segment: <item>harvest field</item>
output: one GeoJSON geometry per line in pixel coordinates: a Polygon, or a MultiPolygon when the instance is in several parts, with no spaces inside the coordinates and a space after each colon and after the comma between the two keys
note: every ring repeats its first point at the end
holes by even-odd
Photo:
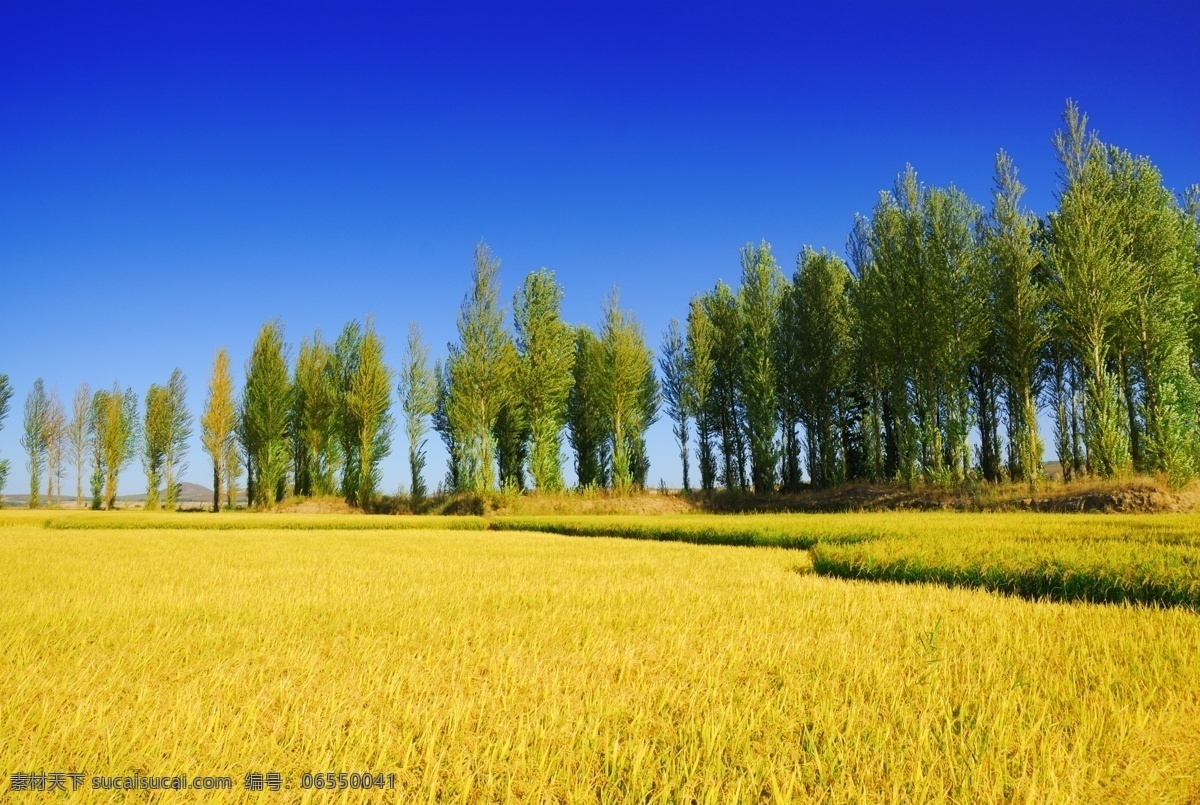
{"type": "MultiPolygon", "coordinates": [[[[1198,519],[1190,515],[1116,516],[909,514],[552,518],[402,518],[351,516],[14,512],[0,512],[0,771],[232,776],[235,790],[192,792],[194,801],[359,801],[364,793],[301,790],[306,772],[371,772],[394,776],[394,788],[370,796],[387,801],[929,801],[1195,801],[1200,793],[1200,620],[1196,612],[1198,519]],[[845,580],[837,575],[924,580],[913,568],[1002,568],[988,576],[939,579],[964,586],[1055,564],[1116,569],[1130,578],[1129,590],[1149,589],[1146,579],[1172,579],[1172,606],[1054,602],[1055,592],[1014,588],[1012,595],[932,585],[845,580]],[[280,772],[289,790],[253,794],[242,787],[246,772],[280,772]],[[700,545],[685,542],[748,539],[797,547],[700,545]],[[643,541],[529,532],[560,530],[645,537],[643,541]]],[[[79,790],[71,801],[111,801],[113,792],[79,790]]]]}

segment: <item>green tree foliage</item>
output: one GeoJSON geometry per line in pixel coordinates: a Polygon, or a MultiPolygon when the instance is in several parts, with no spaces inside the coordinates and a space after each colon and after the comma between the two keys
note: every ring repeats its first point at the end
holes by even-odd
{"type": "Polygon", "coordinates": [[[682,469],[682,487],[685,492],[690,491],[689,462],[689,423],[693,406],[691,390],[688,384],[688,358],[686,342],[678,320],[673,318],[663,336],[663,343],[659,360],[659,366],[662,377],[662,395],[664,406],[673,424],[673,433],[679,446],[682,469]]]}
{"type": "Polygon", "coordinates": [[[345,500],[349,501],[357,499],[361,461],[358,453],[359,445],[358,428],[353,416],[347,408],[347,401],[362,349],[363,331],[358,321],[351,321],[346,324],[334,344],[332,366],[337,405],[335,424],[338,458],[341,468],[340,493],[345,500]]]}
{"type": "MultiPolygon", "coordinates": [[[[0,374],[0,429],[2,429],[6,418],[10,408],[13,390],[7,374],[0,374]]],[[[8,458],[0,460],[0,493],[2,493],[7,481],[10,466],[8,458]]]]}
{"type": "Polygon", "coordinates": [[[144,422],[142,430],[142,464],[147,477],[146,509],[157,509],[159,504],[159,488],[162,481],[163,466],[165,461],[166,443],[169,437],[169,409],[168,392],[165,386],[152,384],[146,393],[144,422]]]}
{"type": "Polygon", "coordinates": [[[30,481],[30,489],[28,503],[29,508],[38,508],[40,504],[40,483],[42,475],[46,468],[48,439],[48,418],[50,403],[43,380],[39,377],[34,383],[25,401],[24,418],[24,431],[20,441],[28,456],[26,464],[30,481]]]}
{"type": "Polygon", "coordinates": [[[167,403],[168,415],[163,468],[165,489],[164,498],[165,507],[170,510],[177,506],[181,488],[180,476],[187,471],[187,456],[189,441],[193,431],[193,418],[187,407],[187,383],[182,371],[177,368],[172,373],[167,385],[167,403]]]}
{"type": "Polygon", "coordinates": [[[318,330],[310,339],[303,339],[297,355],[294,371],[292,425],[294,476],[294,489],[297,495],[314,496],[333,495],[338,464],[338,422],[339,404],[334,354],[329,345],[323,341],[318,330]]]}
{"type": "Polygon", "coordinates": [[[845,466],[840,428],[840,408],[845,397],[851,369],[850,306],[848,291],[851,278],[849,270],[842,260],[825,251],[818,252],[806,247],[797,258],[797,270],[786,292],[794,334],[796,356],[788,394],[795,397],[800,418],[804,425],[808,443],[808,466],[813,486],[825,487],[844,480],[845,466]]]}
{"type": "Polygon", "coordinates": [[[887,463],[909,482],[921,471],[928,480],[963,479],[970,470],[970,453],[967,440],[971,422],[969,371],[987,334],[990,293],[985,264],[977,248],[979,209],[958,189],[925,188],[910,166],[898,179],[893,191],[883,194],[874,211],[868,235],[870,259],[865,266],[859,312],[868,336],[878,342],[877,358],[885,373],[883,378],[887,463]]]}
{"type": "Polygon", "coordinates": [[[269,507],[283,498],[289,466],[289,430],[292,406],[292,388],[289,376],[286,345],[283,340],[282,325],[275,321],[267,321],[260,330],[246,368],[245,381],[239,413],[239,432],[246,460],[250,505],[269,507]]]}
{"type": "Polygon", "coordinates": [[[745,401],[745,432],[749,450],[751,477],[755,492],[762,493],[773,491],[777,482],[776,469],[779,456],[775,440],[777,427],[775,347],[780,293],[783,278],[768,244],[764,241],[756,247],[748,243],[741,251],[742,282],[738,295],[741,329],[738,379],[742,385],[740,397],[745,401]]]}
{"type": "Polygon", "coordinates": [[[601,365],[600,399],[605,413],[606,435],[610,445],[611,487],[621,493],[628,493],[639,483],[643,484],[649,464],[645,460],[644,435],[652,420],[652,412],[657,410],[658,388],[653,373],[653,357],[646,345],[641,326],[633,316],[620,308],[618,295],[615,289],[605,302],[600,335],[601,365]]]}
{"type": "Polygon", "coordinates": [[[210,457],[213,467],[213,512],[220,511],[222,491],[228,489],[228,507],[232,509],[236,481],[239,473],[235,432],[238,414],[234,397],[234,385],[230,370],[230,362],[227,351],[222,347],[216,352],[208,387],[204,410],[201,419],[201,445],[210,457]]]}
{"type": "Polygon", "coordinates": [[[737,297],[729,286],[719,281],[714,290],[700,298],[712,330],[711,355],[712,375],[711,392],[708,396],[709,417],[721,460],[718,479],[726,489],[740,491],[747,489],[746,460],[746,402],[743,395],[745,384],[741,381],[744,365],[741,358],[743,328],[740,308],[737,297]]]}
{"type": "Polygon", "coordinates": [[[1044,388],[1044,354],[1049,335],[1047,293],[1044,280],[1038,276],[1044,259],[1038,244],[1037,218],[1020,208],[1025,187],[1017,180],[1017,171],[1008,155],[1002,150],[997,155],[991,210],[984,229],[984,249],[994,280],[996,344],[1007,422],[1009,445],[1008,470],[1012,479],[1033,484],[1041,475],[1043,447],[1037,425],[1038,403],[1044,388]]]}
{"type": "Polygon", "coordinates": [[[428,429],[430,418],[434,416],[438,407],[438,385],[436,373],[431,371],[428,358],[429,350],[422,342],[418,325],[410,321],[407,344],[403,367],[399,374],[398,393],[409,451],[410,487],[411,497],[415,503],[424,499],[427,493],[423,472],[426,462],[425,435],[428,429]]]}
{"type": "Polygon", "coordinates": [[[92,440],[94,445],[93,508],[99,508],[102,499],[104,507],[111,510],[115,506],[120,473],[128,466],[138,451],[139,434],[138,423],[138,397],[132,390],[127,388],[123,393],[115,382],[111,390],[97,390],[93,396],[91,417],[93,430],[92,440]]]}
{"type": "Polygon", "coordinates": [[[520,491],[525,490],[525,466],[527,462],[530,437],[529,413],[519,390],[521,361],[516,346],[506,332],[501,357],[503,384],[502,403],[498,411],[492,431],[496,452],[499,483],[502,489],[520,491]]]}
{"type": "Polygon", "coordinates": [[[607,437],[607,428],[603,397],[604,350],[594,331],[584,324],[574,329],[573,381],[567,399],[567,422],[568,438],[576,457],[575,468],[579,488],[602,488],[608,486],[608,470],[610,447],[607,437]]]}
{"type": "Polygon", "coordinates": [[[462,454],[462,446],[458,441],[455,433],[450,424],[448,409],[450,394],[448,374],[444,365],[439,361],[435,361],[434,376],[436,390],[435,407],[432,419],[434,429],[442,439],[448,453],[447,472],[443,485],[445,490],[453,492],[463,488],[459,476],[460,469],[464,464],[464,458],[462,454]]]}
{"type": "Polygon", "coordinates": [[[1132,313],[1122,319],[1116,336],[1126,357],[1124,391],[1129,414],[1131,450],[1136,468],[1165,474],[1176,486],[1195,478],[1197,463],[1196,409],[1200,401],[1200,389],[1191,371],[1191,334],[1196,303],[1196,244],[1190,220],[1173,195],[1163,186],[1161,174],[1148,159],[1110,148],[1108,154],[1122,204],[1120,220],[1128,237],[1129,253],[1138,281],[1132,313]]]}
{"type": "Polygon", "coordinates": [[[686,350],[686,385],[689,395],[690,407],[695,417],[697,433],[697,460],[701,478],[701,489],[707,494],[713,491],[716,478],[716,461],[713,449],[713,442],[716,431],[714,424],[713,388],[715,371],[713,357],[716,334],[702,298],[693,298],[690,303],[687,321],[686,350]]]}
{"type": "Polygon", "coordinates": [[[90,387],[85,381],[77,387],[72,398],[72,416],[67,426],[66,439],[69,459],[75,470],[76,484],[76,505],[80,507],[84,506],[83,487],[84,470],[91,447],[90,440],[92,430],[91,423],[91,407],[92,395],[90,387]]]}
{"type": "Polygon", "coordinates": [[[519,359],[514,376],[528,431],[528,474],[535,489],[553,491],[563,489],[562,464],[562,432],[567,420],[567,404],[573,383],[575,360],[575,333],[561,318],[562,289],[551,272],[544,268],[527,275],[514,300],[515,345],[519,359]]]}
{"type": "Polygon", "coordinates": [[[1105,477],[1128,472],[1131,462],[1127,423],[1123,421],[1121,389],[1110,365],[1118,359],[1115,328],[1134,308],[1141,279],[1138,267],[1130,257],[1130,238],[1122,226],[1120,193],[1104,146],[1086,132],[1086,119],[1072,103],[1063,117],[1067,127],[1056,138],[1062,181],[1058,209],[1050,214],[1051,242],[1047,259],[1052,269],[1052,296],[1065,339],[1082,366],[1085,393],[1083,435],[1092,472],[1105,477]]]}
{"type": "Polygon", "coordinates": [[[508,377],[513,364],[505,357],[511,341],[504,327],[504,312],[499,304],[499,262],[483,243],[476,246],[471,286],[463,301],[458,319],[458,343],[451,345],[445,369],[448,382],[445,410],[448,429],[453,435],[457,456],[454,475],[459,491],[490,492],[496,488],[496,454],[495,433],[496,419],[507,402],[512,387],[508,377]]]}
{"type": "Polygon", "coordinates": [[[374,501],[379,492],[380,481],[379,462],[390,453],[394,420],[390,412],[393,375],[384,358],[384,344],[374,328],[373,323],[368,319],[359,344],[359,352],[345,401],[346,411],[356,430],[356,453],[359,463],[355,493],[349,501],[367,509],[374,501]]]}

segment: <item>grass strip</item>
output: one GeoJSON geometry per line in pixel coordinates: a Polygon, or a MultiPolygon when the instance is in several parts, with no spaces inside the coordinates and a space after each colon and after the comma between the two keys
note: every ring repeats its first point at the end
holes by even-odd
{"type": "Polygon", "coordinates": [[[1200,610],[1200,551],[1194,545],[1105,541],[1065,541],[1034,542],[1015,538],[981,541],[966,534],[951,538],[888,539],[856,544],[817,544],[812,551],[813,568],[818,574],[848,579],[910,583],[926,583],[983,589],[1029,599],[1102,603],[1133,603],[1200,610]]]}
{"type": "Polygon", "coordinates": [[[643,540],[674,541],[700,544],[808,549],[825,542],[848,543],[875,539],[881,536],[878,530],[856,527],[848,518],[831,527],[827,518],[808,518],[802,515],[699,515],[695,516],[651,515],[606,515],[574,517],[545,516],[539,517],[501,517],[492,519],[488,527],[494,530],[534,531],[573,536],[612,537],[643,540]]]}

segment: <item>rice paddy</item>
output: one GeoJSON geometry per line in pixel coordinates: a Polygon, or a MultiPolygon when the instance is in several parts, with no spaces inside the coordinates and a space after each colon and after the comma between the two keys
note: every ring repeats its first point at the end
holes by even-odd
{"type": "MultiPolygon", "coordinates": [[[[1185,600],[1155,599],[1154,605],[1065,603],[1038,589],[1007,596],[947,584],[988,585],[912,573],[897,585],[839,578],[822,562],[844,561],[854,566],[1025,566],[1056,557],[1137,577],[1159,562],[1165,579],[1195,574],[1196,520],[1193,516],[913,515],[787,515],[642,518],[642,541],[529,532],[530,521],[251,514],[30,513],[0,513],[0,763],[6,796],[13,773],[61,771],[98,775],[229,775],[234,789],[180,794],[194,802],[447,801],[1194,802],[1200,795],[1200,618],[1185,600]],[[382,791],[316,789],[314,773],[384,774],[382,791]],[[246,773],[279,773],[280,791],[247,791],[246,773]],[[711,545],[723,534],[789,547],[711,545]]],[[[112,801],[114,794],[84,784],[67,801],[112,801]]],[[[597,516],[596,529],[636,536],[597,516]]],[[[128,801],[155,800],[160,794],[130,792],[128,801]]]]}

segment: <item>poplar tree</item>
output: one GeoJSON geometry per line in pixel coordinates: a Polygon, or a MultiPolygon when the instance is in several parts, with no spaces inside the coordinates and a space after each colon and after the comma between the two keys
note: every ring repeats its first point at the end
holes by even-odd
{"type": "Polygon", "coordinates": [[[40,486],[41,476],[46,467],[48,399],[43,380],[39,377],[34,383],[25,401],[24,418],[24,432],[21,438],[21,444],[27,454],[27,469],[29,474],[30,488],[28,503],[29,508],[38,508],[40,504],[40,486]]]}
{"type": "Polygon", "coordinates": [[[496,448],[494,431],[496,420],[510,393],[509,372],[511,366],[505,359],[506,346],[510,341],[504,328],[504,313],[499,304],[498,260],[482,242],[475,249],[471,286],[463,301],[458,319],[458,343],[451,345],[445,369],[448,380],[446,407],[447,424],[460,453],[456,478],[462,489],[477,492],[490,492],[496,488],[496,448]]]}
{"type": "Polygon", "coordinates": [[[503,383],[500,404],[492,431],[495,446],[499,486],[505,490],[523,491],[525,487],[525,466],[527,462],[530,434],[529,414],[520,391],[520,377],[521,361],[512,339],[505,331],[501,360],[503,383]]]}
{"type": "Polygon", "coordinates": [[[65,473],[64,462],[64,454],[67,431],[67,420],[65,411],[56,389],[52,388],[49,394],[45,428],[47,484],[46,500],[47,504],[59,505],[61,501],[61,483],[65,473]]]}
{"type": "Polygon", "coordinates": [[[193,418],[187,407],[187,384],[185,376],[177,367],[173,372],[166,387],[167,421],[166,438],[164,445],[163,476],[164,480],[164,507],[171,511],[176,508],[181,490],[180,476],[186,472],[188,466],[187,462],[188,440],[192,434],[193,418]]]}
{"type": "Polygon", "coordinates": [[[1186,216],[1173,195],[1163,186],[1161,174],[1148,159],[1110,148],[1109,161],[1121,206],[1119,219],[1128,237],[1129,257],[1137,276],[1132,312],[1123,318],[1116,334],[1126,359],[1124,390],[1130,423],[1131,451],[1136,469],[1162,473],[1177,487],[1195,477],[1197,461],[1196,405],[1200,404],[1200,388],[1191,372],[1191,332],[1196,302],[1196,243],[1186,216]]]}
{"type": "Polygon", "coordinates": [[[407,438],[410,475],[410,493],[415,504],[424,499],[427,493],[423,472],[426,462],[425,435],[428,429],[430,419],[436,413],[438,393],[436,373],[430,370],[428,362],[428,347],[422,343],[418,324],[410,321],[403,367],[399,374],[398,393],[407,438]]]}
{"type": "Polygon", "coordinates": [[[608,440],[611,445],[611,485],[621,494],[631,491],[641,476],[644,480],[645,472],[637,462],[644,450],[639,443],[649,425],[651,409],[656,408],[657,384],[653,377],[653,358],[645,343],[641,327],[633,316],[620,308],[618,294],[615,288],[605,301],[600,340],[602,359],[600,397],[605,414],[608,440]]]}
{"type": "Polygon", "coordinates": [[[712,492],[715,486],[716,466],[712,443],[715,431],[713,423],[712,403],[714,376],[713,349],[716,335],[702,298],[695,297],[690,301],[687,322],[686,353],[686,384],[689,390],[692,409],[696,420],[697,438],[697,461],[701,479],[701,489],[707,494],[712,492]]]}
{"type": "Polygon", "coordinates": [[[1065,336],[1079,358],[1084,374],[1084,439],[1092,472],[1105,477],[1127,472],[1131,462],[1128,430],[1123,418],[1119,385],[1109,365],[1116,357],[1113,328],[1134,308],[1136,290],[1140,282],[1137,267],[1129,256],[1129,239],[1120,220],[1121,206],[1104,146],[1086,132],[1086,119],[1071,102],[1063,116],[1067,128],[1056,135],[1056,146],[1062,167],[1058,209],[1049,215],[1052,242],[1047,256],[1053,271],[1053,295],[1065,336]]]}
{"type": "MultiPolygon", "coordinates": [[[[0,374],[0,430],[3,429],[4,420],[9,412],[13,391],[7,374],[0,374]]],[[[2,493],[7,481],[10,465],[8,459],[0,459],[0,493],[2,493]]]]}
{"type": "Polygon", "coordinates": [[[757,247],[747,244],[741,251],[742,282],[738,295],[741,329],[739,380],[742,385],[741,395],[745,402],[745,428],[751,464],[751,477],[755,493],[773,492],[776,484],[776,466],[779,458],[774,437],[777,429],[775,346],[780,290],[782,275],[767,244],[764,240],[757,247]]]}
{"type": "Polygon", "coordinates": [[[673,432],[679,447],[682,467],[682,487],[684,492],[690,492],[689,463],[689,422],[693,406],[691,390],[688,384],[688,362],[687,347],[678,319],[672,319],[663,335],[663,344],[659,361],[659,366],[662,376],[662,399],[668,415],[673,423],[673,432]]]}
{"type": "Polygon", "coordinates": [[[362,349],[363,332],[361,325],[355,320],[346,324],[336,340],[333,348],[332,373],[336,397],[336,410],[335,423],[338,457],[341,467],[340,494],[347,501],[356,499],[361,465],[357,422],[346,406],[353,379],[357,371],[362,349]]]}
{"type": "Polygon", "coordinates": [[[360,461],[354,497],[347,501],[366,509],[373,504],[378,494],[380,481],[379,462],[390,453],[394,420],[390,412],[391,407],[392,371],[384,361],[384,344],[375,329],[372,321],[368,318],[360,343],[360,350],[346,399],[346,409],[356,428],[356,453],[360,461]]]}
{"type": "Polygon", "coordinates": [[[159,492],[165,459],[166,443],[169,438],[169,420],[170,414],[167,388],[161,385],[151,384],[145,397],[145,409],[142,444],[142,464],[147,477],[146,509],[158,508],[159,492]]]}
{"type": "Polygon", "coordinates": [[[296,494],[325,496],[333,493],[338,459],[337,445],[339,404],[334,367],[334,354],[317,330],[311,339],[303,339],[297,355],[295,368],[292,421],[294,476],[294,489],[296,494]]]}
{"type": "Polygon", "coordinates": [[[462,448],[450,424],[448,409],[450,395],[448,373],[440,359],[435,361],[434,378],[436,391],[434,411],[432,417],[433,428],[442,439],[448,454],[447,471],[443,487],[450,492],[462,491],[464,485],[459,472],[464,464],[462,448]]]}
{"type": "Polygon", "coordinates": [[[292,404],[292,392],[282,327],[276,320],[265,322],[258,334],[247,366],[239,416],[240,434],[247,459],[248,487],[251,505],[269,507],[283,498],[289,463],[289,447],[288,434],[292,404]]]}
{"type": "Polygon", "coordinates": [[[741,359],[743,329],[739,304],[731,288],[722,281],[713,290],[701,298],[705,315],[711,326],[713,335],[711,343],[712,387],[708,399],[708,411],[721,458],[719,480],[727,490],[745,490],[747,483],[745,470],[746,438],[744,424],[746,420],[746,402],[743,395],[744,387],[741,376],[745,365],[741,359]]]}
{"type": "Polygon", "coordinates": [[[579,488],[605,488],[608,484],[608,459],[610,446],[607,439],[602,387],[604,358],[603,347],[593,330],[584,324],[574,329],[573,382],[567,398],[567,423],[568,437],[575,455],[575,469],[579,488]]]}
{"type": "Polygon", "coordinates": [[[793,298],[796,351],[796,363],[793,369],[798,387],[796,394],[800,416],[804,423],[809,447],[809,474],[814,487],[828,487],[844,479],[844,465],[839,427],[840,408],[850,376],[851,345],[848,288],[850,272],[842,260],[824,250],[818,253],[807,246],[799,255],[789,295],[793,298]]]}
{"type": "Polygon", "coordinates": [[[76,506],[82,508],[84,504],[83,489],[84,468],[89,454],[91,430],[91,403],[92,395],[89,385],[85,381],[76,388],[72,401],[72,416],[67,428],[66,437],[69,458],[75,470],[76,486],[76,506]]]}
{"type": "Polygon", "coordinates": [[[207,392],[204,411],[201,418],[201,445],[210,457],[213,467],[213,512],[219,512],[223,489],[228,488],[228,507],[233,508],[234,489],[237,477],[237,453],[235,432],[237,412],[234,396],[234,386],[230,371],[230,362],[226,349],[222,346],[215,355],[207,392]]]}
{"type": "Polygon", "coordinates": [[[104,506],[111,511],[115,506],[120,473],[127,467],[137,453],[139,437],[138,420],[138,400],[132,389],[127,388],[123,393],[115,382],[111,390],[97,390],[93,396],[92,415],[95,470],[93,481],[93,508],[99,508],[101,492],[104,506]]]}
{"type": "Polygon", "coordinates": [[[519,358],[515,379],[528,430],[528,465],[530,478],[535,489],[546,491],[560,490],[563,486],[561,461],[562,432],[567,420],[567,404],[573,383],[575,359],[575,338],[572,328],[561,319],[562,289],[551,272],[544,268],[527,275],[514,300],[515,345],[519,358]]]}
{"type": "Polygon", "coordinates": [[[1044,259],[1037,243],[1037,219],[1020,207],[1025,188],[1018,180],[1016,169],[1007,153],[1002,150],[996,156],[992,205],[984,231],[984,249],[995,279],[996,333],[1009,445],[1008,470],[1012,480],[1034,484],[1041,475],[1043,447],[1037,424],[1038,402],[1044,389],[1043,356],[1049,336],[1047,291],[1038,274],[1044,259]]]}

